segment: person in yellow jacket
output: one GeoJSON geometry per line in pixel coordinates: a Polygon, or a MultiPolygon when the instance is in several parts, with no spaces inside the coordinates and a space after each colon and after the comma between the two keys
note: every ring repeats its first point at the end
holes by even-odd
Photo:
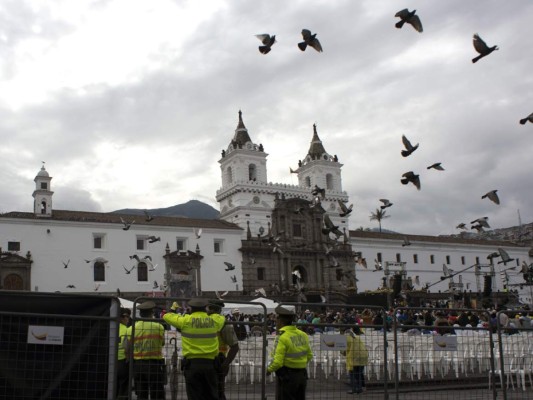
{"type": "Polygon", "coordinates": [[[182,353],[184,357],[182,361],[182,368],[185,379],[187,398],[191,400],[218,400],[218,372],[220,368],[218,356],[219,350],[218,334],[225,325],[225,318],[218,314],[207,315],[206,308],[208,304],[207,299],[196,298],[187,302],[191,309],[191,313],[187,315],[179,315],[174,313],[175,308],[171,307],[171,312],[167,312],[163,318],[168,324],[175,327],[181,332],[182,340],[182,353]]]}
{"type": "Polygon", "coordinates": [[[364,368],[368,363],[368,351],[365,344],[360,337],[361,331],[359,326],[354,327],[345,331],[347,344],[346,355],[346,368],[350,377],[351,390],[347,394],[355,394],[363,392],[364,380],[364,368]]]}
{"type": "Polygon", "coordinates": [[[276,322],[276,329],[277,335],[273,350],[271,354],[271,359],[267,368],[267,376],[275,371],[277,377],[276,396],[277,400],[304,400],[306,391],[307,381],[307,373],[306,368],[308,363],[313,357],[307,334],[291,324],[296,316],[294,312],[279,306],[275,310],[277,315],[276,322]]]}
{"type": "Polygon", "coordinates": [[[121,307],[120,312],[119,337],[118,350],[117,381],[117,399],[123,400],[128,398],[128,380],[129,374],[128,359],[126,353],[126,346],[128,334],[127,333],[130,320],[130,310],[121,307]]]}
{"type": "MultiPolygon", "coordinates": [[[[126,349],[133,352],[133,367],[135,383],[135,388],[138,400],[145,400],[150,399],[165,400],[165,395],[164,387],[165,381],[165,366],[162,351],[165,342],[163,325],[157,322],[151,321],[139,320],[132,326],[128,328],[128,343],[126,349]]],[[[138,306],[140,317],[145,319],[152,318],[154,310],[156,306],[153,301],[146,301],[138,306]]]]}

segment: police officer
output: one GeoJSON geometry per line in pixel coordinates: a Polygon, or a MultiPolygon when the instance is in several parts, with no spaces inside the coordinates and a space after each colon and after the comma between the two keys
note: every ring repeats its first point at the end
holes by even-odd
{"type": "Polygon", "coordinates": [[[267,376],[275,371],[277,377],[276,398],[279,400],[304,400],[305,396],[307,381],[307,375],[306,368],[308,363],[313,357],[307,334],[292,325],[295,316],[294,312],[279,306],[275,310],[277,315],[276,322],[276,327],[277,335],[275,343],[267,370],[267,376]]]}
{"type": "MultiPolygon", "coordinates": [[[[227,323],[218,334],[219,346],[219,352],[218,357],[220,365],[218,386],[219,400],[226,400],[225,391],[225,379],[229,371],[230,365],[235,358],[239,350],[238,339],[233,325],[227,323]]],[[[223,301],[218,299],[209,300],[207,310],[208,315],[221,313],[222,309],[225,305],[223,301]]]]}
{"type": "Polygon", "coordinates": [[[120,310],[119,339],[118,349],[117,380],[117,399],[122,400],[127,399],[129,370],[128,359],[126,356],[126,346],[128,334],[127,333],[130,320],[130,314],[129,310],[125,308],[121,308],[120,310]]]}
{"type": "Polygon", "coordinates": [[[218,372],[220,368],[217,357],[219,353],[218,333],[224,328],[225,318],[221,315],[216,314],[208,315],[205,310],[208,304],[206,299],[196,298],[187,302],[191,309],[191,314],[185,315],[178,315],[172,312],[165,314],[163,318],[169,325],[174,326],[182,333],[182,350],[184,358],[182,362],[186,386],[187,398],[191,400],[218,400],[218,372]]]}
{"type": "MultiPolygon", "coordinates": [[[[164,327],[159,323],[151,321],[137,321],[133,327],[129,327],[127,332],[129,340],[127,346],[128,350],[131,348],[133,352],[133,367],[137,400],[158,399],[165,400],[164,384],[165,380],[165,369],[162,351],[164,344],[164,327]],[[132,330],[134,335],[133,340],[131,340],[132,334],[132,330]]],[[[152,318],[154,309],[156,306],[153,301],[146,301],[137,307],[141,318],[152,318]]]]}

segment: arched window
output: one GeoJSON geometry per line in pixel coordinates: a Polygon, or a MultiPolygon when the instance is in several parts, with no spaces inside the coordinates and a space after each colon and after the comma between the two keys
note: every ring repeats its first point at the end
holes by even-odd
{"type": "Polygon", "coordinates": [[[148,271],[147,264],[144,262],[139,262],[137,265],[137,278],[139,282],[147,282],[148,280],[148,271]]]}
{"type": "Polygon", "coordinates": [[[228,183],[232,183],[233,180],[232,175],[232,168],[230,167],[228,167],[226,171],[226,178],[228,183]]]}
{"type": "Polygon", "coordinates": [[[47,205],[45,200],[44,199],[41,203],[41,214],[46,214],[47,210],[47,205]]]}
{"type": "Polygon", "coordinates": [[[327,174],[326,177],[326,189],[331,190],[333,190],[333,178],[332,174],[327,174]]]}
{"type": "Polygon", "coordinates": [[[102,261],[98,261],[94,263],[93,271],[94,269],[94,281],[97,282],[101,282],[105,281],[105,265],[102,261]]]}
{"type": "Polygon", "coordinates": [[[8,274],[4,279],[3,285],[3,289],[6,290],[23,290],[23,280],[19,275],[15,274],[8,274]]]}
{"type": "Polygon", "coordinates": [[[249,164],[248,168],[249,176],[249,180],[252,181],[256,181],[257,177],[256,172],[256,165],[254,164],[249,164]]]}
{"type": "Polygon", "coordinates": [[[311,179],[308,175],[306,178],[305,176],[305,183],[306,187],[311,187],[311,179]]]}

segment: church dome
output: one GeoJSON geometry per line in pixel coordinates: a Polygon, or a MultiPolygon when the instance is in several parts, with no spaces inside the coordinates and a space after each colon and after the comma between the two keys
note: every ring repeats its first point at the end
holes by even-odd
{"type": "Polygon", "coordinates": [[[44,177],[48,178],[49,176],[48,172],[45,170],[44,166],[44,164],[39,172],[38,171],[37,177],[44,177]]]}

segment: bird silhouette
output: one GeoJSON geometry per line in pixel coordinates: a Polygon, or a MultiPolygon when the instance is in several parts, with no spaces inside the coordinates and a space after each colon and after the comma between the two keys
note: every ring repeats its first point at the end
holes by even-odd
{"type": "Polygon", "coordinates": [[[490,226],[488,222],[489,217],[481,217],[475,220],[471,221],[471,224],[476,224],[476,223],[480,225],[485,228],[489,228],[490,230],[490,226]]]}
{"type": "Polygon", "coordinates": [[[224,296],[226,296],[228,293],[228,291],[222,292],[224,293],[219,293],[219,292],[215,290],[215,294],[217,298],[222,300],[224,296]]]}
{"type": "Polygon", "coordinates": [[[136,266],[133,266],[129,269],[123,265],[124,271],[125,269],[126,274],[130,274],[135,267],[136,266]]]}
{"type": "Polygon", "coordinates": [[[66,263],[63,261],[62,262],[64,266],[64,268],[67,268],[70,262],[70,258],[66,263]]]}
{"type": "Polygon", "coordinates": [[[331,233],[335,234],[337,238],[341,236],[342,236],[343,233],[338,229],[338,226],[334,225],[330,218],[327,214],[324,214],[323,220],[325,227],[322,228],[322,232],[324,235],[328,235],[331,233]]]}
{"type": "Polygon", "coordinates": [[[386,208],[390,207],[394,204],[392,203],[387,199],[378,199],[384,204],[381,206],[380,207],[382,210],[386,208]]]}
{"type": "Polygon", "coordinates": [[[249,257],[249,263],[253,265],[254,264],[256,264],[256,259],[253,257],[249,257]]]}
{"type": "Polygon", "coordinates": [[[275,35],[263,34],[257,34],[259,35],[255,35],[262,43],[264,45],[260,46],[259,45],[259,49],[260,53],[264,54],[268,54],[271,50],[272,45],[277,42],[276,41],[276,37],[275,35]]]}
{"type": "Polygon", "coordinates": [[[488,192],[481,197],[482,199],[487,198],[496,204],[499,205],[500,203],[499,196],[498,198],[497,191],[499,190],[493,190],[488,192]]]}
{"type": "Polygon", "coordinates": [[[491,262],[494,258],[496,258],[500,257],[500,253],[498,252],[492,252],[494,253],[490,253],[487,257],[487,260],[488,258],[491,262]]]}
{"type": "Polygon", "coordinates": [[[71,284],[70,284],[65,287],[67,288],[76,288],[76,286],[71,284]]]}
{"type": "Polygon", "coordinates": [[[443,264],[443,273],[445,277],[448,277],[453,274],[453,270],[447,267],[446,264],[443,264]]]}
{"type": "Polygon", "coordinates": [[[277,243],[273,245],[273,251],[274,253],[278,253],[282,256],[286,255],[285,254],[279,244],[278,245],[277,243]]]}
{"type": "Polygon", "coordinates": [[[345,203],[343,201],[339,200],[338,201],[339,207],[341,208],[342,212],[340,213],[339,214],[340,217],[344,217],[349,215],[352,211],[353,207],[353,204],[351,204],[347,207],[345,203]]]}
{"type": "Polygon", "coordinates": [[[94,291],[98,291],[99,287],[100,289],[100,284],[95,284],[95,286],[94,291]]]}
{"type": "Polygon", "coordinates": [[[224,262],[224,264],[228,267],[224,270],[226,271],[230,271],[235,269],[236,268],[235,265],[232,264],[228,262],[224,262]]]}
{"type": "Polygon", "coordinates": [[[473,229],[477,230],[478,234],[479,234],[483,232],[484,232],[483,226],[480,224],[475,224],[471,226],[471,229],[473,229]]]}
{"type": "Polygon", "coordinates": [[[442,167],[440,162],[436,163],[435,163],[427,167],[427,169],[433,169],[441,171],[444,171],[444,168],[442,167]]]}
{"type": "Polygon", "coordinates": [[[478,34],[477,33],[473,35],[473,44],[475,49],[480,55],[472,59],[472,62],[475,63],[481,59],[482,58],[490,54],[495,50],[499,50],[497,46],[488,47],[486,43],[482,40],[478,34]]]}
{"type": "Polygon", "coordinates": [[[131,222],[126,222],[121,216],[120,219],[123,225],[124,225],[122,229],[125,231],[129,230],[131,226],[131,225],[135,223],[135,220],[134,220],[131,222]]]}
{"type": "Polygon", "coordinates": [[[381,262],[379,262],[376,258],[374,261],[375,265],[374,263],[374,271],[379,271],[383,270],[383,267],[381,262]]]}
{"type": "Polygon", "coordinates": [[[232,282],[233,283],[237,283],[237,279],[236,275],[231,276],[230,278],[232,282]]]}
{"type": "Polygon", "coordinates": [[[415,151],[419,146],[418,142],[414,147],[411,143],[406,137],[405,135],[402,135],[402,141],[405,148],[406,149],[401,151],[401,155],[404,157],[407,157],[415,151]]]}
{"type": "Polygon", "coordinates": [[[148,238],[148,242],[150,243],[154,243],[161,240],[161,238],[160,237],[150,236],[148,238]]]}
{"type": "Polygon", "coordinates": [[[400,21],[395,24],[396,28],[401,29],[405,23],[411,24],[417,32],[422,33],[423,29],[422,24],[419,18],[416,14],[416,10],[411,11],[411,13],[408,9],[404,9],[395,13],[395,17],[399,17],[400,21]]]}
{"type": "Polygon", "coordinates": [[[522,119],[520,119],[520,124],[524,125],[529,121],[531,123],[533,123],[533,113],[530,114],[530,115],[522,119]]]}
{"type": "Polygon", "coordinates": [[[300,50],[305,51],[308,45],[309,46],[313,48],[318,52],[322,52],[323,50],[321,45],[319,41],[316,37],[317,34],[312,34],[310,30],[306,29],[303,29],[301,33],[304,41],[299,43],[298,44],[298,48],[299,46],[300,50]]]}
{"type": "Polygon", "coordinates": [[[326,198],[325,197],[325,189],[318,187],[315,183],[315,185],[312,191],[312,195],[315,196],[319,196],[319,194],[322,199],[326,198]]]}
{"type": "Polygon", "coordinates": [[[195,227],[193,230],[195,235],[197,239],[200,239],[202,234],[202,228],[196,229],[195,227]]]}
{"type": "Polygon", "coordinates": [[[259,288],[254,290],[254,294],[257,296],[261,296],[266,298],[267,296],[266,292],[264,288],[259,288]]]}
{"type": "Polygon", "coordinates": [[[462,229],[466,230],[467,228],[466,224],[465,223],[461,223],[455,227],[457,228],[455,229],[462,229]]]}
{"type": "Polygon", "coordinates": [[[411,243],[408,237],[406,236],[404,236],[403,240],[404,238],[404,240],[402,244],[402,247],[409,246],[411,245],[411,243]]]}
{"type": "Polygon", "coordinates": [[[147,222],[151,222],[154,218],[147,210],[144,210],[145,217],[145,221],[147,222]]]}
{"type": "Polygon", "coordinates": [[[291,174],[295,174],[299,172],[297,170],[293,170],[290,166],[290,172],[291,174]]]}
{"type": "Polygon", "coordinates": [[[155,280],[154,279],[153,285],[153,289],[158,289],[159,287],[159,285],[157,281],[155,280]]]}
{"type": "Polygon", "coordinates": [[[159,264],[152,265],[154,264],[149,263],[150,267],[149,266],[149,271],[153,272],[154,271],[155,271],[158,265],[159,264]]]}
{"type": "Polygon", "coordinates": [[[329,255],[328,257],[329,263],[329,267],[331,268],[335,268],[340,266],[338,265],[340,265],[338,261],[333,255],[329,255]]]}
{"type": "Polygon", "coordinates": [[[404,173],[402,176],[401,182],[404,186],[411,182],[418,189],[416,190],[420,190],[421,186],[419,175],[413,173],[415,172],[411,171],[404,173]]]}
{"type": "Polygon", "coordinates": [[[501,248],[498,248],[498,251],[501,257],[501,261],[498,261],[498,264],[504,263],[502,264],[507,265],[508,262],[516,260],[513,258],[511,258],[505,250],[501,248]]]}

